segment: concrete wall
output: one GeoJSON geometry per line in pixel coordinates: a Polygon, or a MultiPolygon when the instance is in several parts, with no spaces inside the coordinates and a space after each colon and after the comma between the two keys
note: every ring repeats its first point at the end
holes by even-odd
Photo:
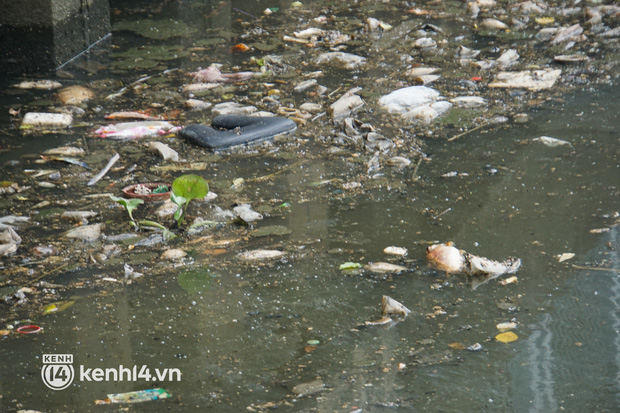
{"type": "Polygon", "coordinates": [[[0,70],[0,74],[41,73],[52,71],[85,50],[90,46],[110,33],[110,20],[108,0],[0,0],[0,70]]]}

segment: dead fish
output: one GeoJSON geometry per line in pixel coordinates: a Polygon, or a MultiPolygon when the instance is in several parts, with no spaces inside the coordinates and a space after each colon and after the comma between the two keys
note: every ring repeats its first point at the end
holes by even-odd
{"type": "Polygon", "coordinates": [[[123,111],[119,112],[114,112],[110,114],[105,116],[106,119],[131,119],[152,120],[159,120],[159,117],[155,117],[138,112],[134,111],[123,111]]]}
{"type": "Polygon", "coordinates": [[[50,149],[43,152],[43,155],[47,155],[68,156],[82,156],[85,154],[85,150],[81,148],[64,146],[50,149]]]}
{"type": "Polygon", "coordinates": [[[80,166],[85,168],[86,169],[90,169],[90,168],[86,163],[75,158],[73,158],[65,156],[61,156],[51,155],[49,156],[41,155],[41,158],[47,161],[59,161],[68,163],[80,166]]]}

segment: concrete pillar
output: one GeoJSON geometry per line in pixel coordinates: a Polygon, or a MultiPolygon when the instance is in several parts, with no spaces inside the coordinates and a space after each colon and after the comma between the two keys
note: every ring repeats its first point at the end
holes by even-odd
{"type": "Polygon", "coordinates": [[[0,0],[0,70],[0,74],[41,73],[52,71],[81,53],[110,33],[110,17],[108,0],[0,0]]]}

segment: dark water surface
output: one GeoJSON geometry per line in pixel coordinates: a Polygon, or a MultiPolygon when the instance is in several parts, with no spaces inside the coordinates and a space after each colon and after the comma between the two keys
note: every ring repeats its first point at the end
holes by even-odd
{"type": "MultiPolygon", "coordinates": [[[[293,231],[289,236],[245,239],[243,249],[279,248],[288,252],[284,260],[252,266],[236,260],[237,246],[215,256],[207,232],[203,241],[178,245],[192,252],[192,265],[165,266],[153,260],[135,268],[155,271],[131,284],[90,282],[96,277],[122,277],[122,267],[83,268],[48,279],[59,284],[83,283],[83,288],[69,289],[62,298],[77,300],[70,309],[34,320],[45,328],[43,334],[5,336],[0,346],[1,410],[29,409],[53,412],[121,411],[122,405],[94,406],[108,394],[163,386],[174,398],[129,406],[129,411],[236,412],[275,408],[279,411],[560,412],[613,412],[620,406],[620,236],[617,224],[620,174],[620,105],[618,84],[578,89],[527,111],[530,121],[472,133],[450,143],[441,138],[424,139],[424,150],[431,159],[403,169],[383,168],[377,176],[367,176],[365,164],[352,155],[327,154],[314,135],[298,148],[224,156],[200,175],[212,181],[215,192],[225,192],[233,178],[246,178],[244,197],[254,204],[290,204],[285,213],[275,212],[254,226],[283,225],[293,231]],[[470,253],[501,260],[514,255],[522,260],[517,283],[502,286],[496,279],[474,289],[469,279],[428,269],[423,256],[427,244],[451,241],[470,253]],[[115,368],[119,365],[181,370],[182,380],[79,381],[79,368],[115,368]],[[43,353],[73,354],[76,379],[68,389],[53,392],[43,385],[40,374],[43,353]],[[382,295],[389,295],[413,311],[405,321],[389,326],[366,326],[363,322],[379,319],[382,295]],[[348,274],[338,270],[342,262],[388,261],[409,267],[409,272],[385,276],[366,271],[348,274]],[[505,344],[495,341],[497,323],[515,321],[518,340],[505,344]],[[293,387],[319,379],[326,385],[322,391],[306,396],[294,396],[293,387]],[[570,142],[571,146],[548,147],[531,139],[547,135],[570,142]],[[406,247],[410,253],[404,258],[390,258],[382,250],[391,245],[406,247]],[[251,180],[277,171],[282,172],[262,183],[251,180]],[[574,252],[575,257],[559,264],[557,255],[574,252]],[[360,189],[347,190],[346,182],[361,182],[360,189]],[[479,352],[464,350],[475,343],[482,344],[479,352]],[[457,177],[443,178],[447,172],[459,172],[457,177]]],[[[83,138],[79,129],[65,135],[23,138],[3,122],[4,140],[15,148],[1,154],[4,161],[83,138]]],[[[174,12],[190,23],[197,13],[232,4],[191,2],[177,9],[176,2],[159,2],[156,15],[174,12]]],[[[116,2],[117,22],[144,12],[146,2],[116,2]]],[[[113,43],[121,51],[140,43],[134,32],[115,31],[113,43]]],[[[256,16],[274,3],[255,0],[242,10],[256,16]]],[[[159,61],[157,69],[136,69],[136,76],[118,75],[125,80],[168,67],[159,61]]],[[[236,240],[247,235],[243,229],[221,229],[236,240]]],[[[15,94],[0,95],[4,106],[14,105],[15,94]]],[[[149,248],[136,247],[126,260],[132,264],[131,254],[150,254],[149,248]]],[[[213,61],[220,59],[242,59],[217,50],[213,61]]],[[[228,15],[232,23],[244,16],[230,8],[228,15]]],[[[107,147],[91,140],[92,151],[107,147]]],[[[117,210],[113,219],[125,219],[117,210]]]]}

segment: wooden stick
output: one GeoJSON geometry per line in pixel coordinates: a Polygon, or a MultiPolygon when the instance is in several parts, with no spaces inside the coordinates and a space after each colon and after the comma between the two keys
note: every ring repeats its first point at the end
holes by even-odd
{"type": "Polygon", "coordinates": [[[94,177],[89,181],[87,185],[90,186],[94,185],[97,182],[103,177],[116,162],[120,157],[119,153],[115,153],[115,155],[110,159],[105,167],[94,177]]]}

